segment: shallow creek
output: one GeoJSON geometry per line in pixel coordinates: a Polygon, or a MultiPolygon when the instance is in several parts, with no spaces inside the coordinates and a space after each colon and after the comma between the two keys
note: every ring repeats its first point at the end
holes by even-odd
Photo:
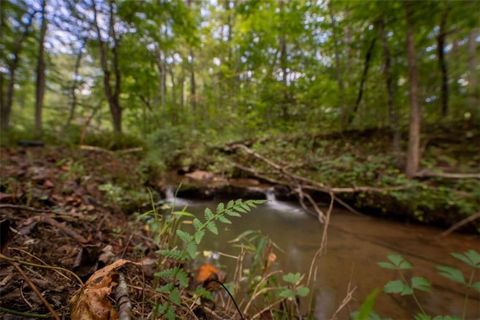
{"type": "MultiPolygon", "coordinates": [[[[388,253],[400,253],[415,266],[413,271],[408,271],[406,276],[422,276],[432,281],[432,293],[419,293],[418,297],[425,311],[433,315],[454,315],[461,316],[464,306],[465,290],[449,280],[438,275],[434,266],[441,264],[454,266],[462,269],[467,276],[469,271],[461,263],[449,255],[453,252],[462,252],[472,248],[480,252],[480,237],[473,235],[462,235],[454,234],[444,238],[437,237],[441,230],[417,225],[404,224],[371,217],[354,215],[341,210],[334,210],[328,232],[327,253],[320,258],[317,278],[314,284],[316,305],[315,314],[317,319],[329,319],[345,297],[348,287],[356,287],[352,302],[339,315],[338,319],[347,319],[350,312],[356,310],[368,294],[376,288],[382,288],[384,284],[397,277],[394,271],[381,269],[377,263],[385,260],[388,253]]],[[[221,225],[219,236],[205,238],[203,249],[237,255],[239,250],[227,243],[246,230],[259,230],[273,240],[284,252],[276,251],[277,259],[283,271],[307,273],[313,256],[320,245],[322,237],[322,225],[298,206],[292,203],[277,201],[273,195],[268,195],[268,203],[239,218],[235,218],[233,225],[221,225]]],[[[377,298],[375,309],[380,315],[396,319],[408,319],[418,311],[413,298],[381,294],[377,298]]],[[[192,201],[176,198],[176,205],[181,207],[188,206],[188,211],[200,215],[206,207],[215,208],[219,201],[192,201]]],[[[480,319],[480,294],[471,296],[467,305],[467,319],[480,319]]],[[[231,259],[220,256],[216,263],[222,265],[228,276],[233,274],[233,263],[231,259]]]]}

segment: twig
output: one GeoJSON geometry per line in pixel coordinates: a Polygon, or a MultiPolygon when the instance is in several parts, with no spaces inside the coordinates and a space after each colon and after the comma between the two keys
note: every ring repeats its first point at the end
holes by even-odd
{"type": "Polygon", "coordinates": [[[0,307],[0,312],[14,315],[19,316],[23,318],[41,318],[45,319],[50,318],[52,317],[48,314],[41,314],[26,312],[19,311],[3,307],[0,307]]]}
{"type": "Polygon", "coordinates": [[[52,317],[56,320],[60,320],[60,318],[53,308],[43,296],[39,291],[37,288],[24,272],[18,264],[16,263],[11,262],[11,263],[17,270],[28,284],[37,296],[42,302],[49,311],[52,317]]]}
{"type": "Polygon", "coordinates": [[[59,229],[72,238],[81,244],[85,244],[89,242],[89,241],[75,231],[69,228],[65,225],[48,216],[38,216],[30,218],[30,221],[34,221],[43,222],[51,225],[54,227],[59,229]]]}
{"type": "Polygon", "coordinates": [[[414,176],[417,178],[436,178],[457,179],[480,179],[480,173],[456,173],[440,172],[436,173],[428,171],[420,171],[414,176]]]}
{"type": "Polygon", "coordinates": [[[128,295],[128,288],[123,273],[119,272],[119,282],[115,290],[115,296],[118,307],[119,313],[118,311],[119,320],[130,320],[131,309],[132,305],[128,295]]]}
{"type": "Polygon", "coordinates": [[[478,212],[474,214],[467,217],[456,223],[448,229],[440,234],[440,237],[444,237],[447,236],[453,232],[467,224],[468,224],[480,218],[480,212],[478,212]]]}
{"type": "Polygon", "coordinates": [[[37,264],[17,259],[8,257],[3,255],[4,254],[0,254],[0,260],[2,259],[8,261],[12,263],[16,263],[29,266],[48,269],[64,271],[74,276],[74,277],[82,287],[84,285],[83,281],[79,278],[77,274],[76,275],[73,271],[60,267],[56,266],[44,265],[37,264]]]}
{"type": "Polygon", "coordinates": [[[0,209],[8,208],[9,209],[15,209],[27,211],[36,212],[46,212],[44,213],[50,212],[49,210],[39,209],[28,206],[21,205],[7,204],[0,204],[0,209]]]}

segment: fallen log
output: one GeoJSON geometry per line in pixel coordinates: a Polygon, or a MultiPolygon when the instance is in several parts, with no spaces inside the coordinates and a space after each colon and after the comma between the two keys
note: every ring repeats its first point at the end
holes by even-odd
{"type": "Polygon", "coordinates": [[[284,179],[282,180],[270,177],[252,168],[244,166],[233,161],[234,166],[260,179],[270,183],[285,186],[297,194],[299,198],[301,206],[306,209],[305,199],[310,203],[321,222],[325,222],[326,216],[308,193],[303,190],[310,190],[328,194],[336,202],[348,210],[357,214],[362,214],[337,197],[337,194],[347,193],[370,192],[383,193],[388,191],[408,189],[408,186],[376,187],[365,186],[343,187],[332,187],[311,179],[298,175],[287,170],[286,167],[279,164],[254,151],[250,148],[241,144],[229,145],[227,150],[241,150],[266,164],[277,172],[284,179]]]}
{"type": "Polygon", "coordinates": [[[480,212],[478,212],[465,218],[451,226],[450,228],[440,234],[440,237],[444,237],[447,236],[453,232],[466,225],[478,219],[480,219],[480,212]]]}

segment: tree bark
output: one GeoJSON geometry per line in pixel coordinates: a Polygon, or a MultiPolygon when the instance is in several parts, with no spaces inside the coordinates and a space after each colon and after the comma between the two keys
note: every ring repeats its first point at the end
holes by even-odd
{"type": "Polygon", "coordinates": [[[345,87],[343,79],[343,74],[341,66],[340,57],[340,46],[338,38],[337,29],[337,25],[334,13],[331,4],[330,0],[328,5],[332,31],[332,38],[334,45],[335,68],[335,72],[338,89],[338,102],[337,102],[340,114],[340,121],[342,126],[344,125],[346,117],[347,112],[346,112],[344,95],[345,93],[345,87]]]}
{"type": "Polygon", "coordinates": [[[477,76],[478,72],[477,53],[476,54],[477,48],[476,39],[478,35],[478,29],[475,29],[470,32],[469,36],[468,45],[468,50],[469,82],[469,104],[470,108],[474,114],[474,116],[476,112],[476,118],[480,120],[480,110],[478,105],[479,95],[478,80],[477,76]]]}
{"type": "MultiPolygon", "coordinates": [[[[12,51],[12,57],[11,61],[6,62],[8,70],[8,75],[6,92],[6,96],[3,96],[3,84],[2,87],[2,95],[0,98],[1,102],[0,107],[0,131],[6,131],[9,127],[12,108],[14,97],[16,77],[16,72],[20,62],[21,53],[23,46],[24,41],[25,41],[29,34],[30,30],[36,10],[28,15],[28,19],[23,25],[23,30],[19,35],[18,39],[15,40],[14,47],[12,51]]],[[[1,81],[4,81],[3,77],[1,81]]]]}
{"type": "Polygon", "coordinates": [[[69,116],[65,125],[66,130],[70,125],[73,120],[78,102],[77,91],[78,83],[79,81],[81,61],[83,55],[83,51],[84,43],[82,43],[82,45],[77,54],[74,67],[74,72],[72,81],[72,85],[70,89],[70,96],[71,100],[69,116]]]}
{"type": "Polygon", "coordinates": [[[47,0],[42,0],[41,19],[41,24],[40,31],[38,52],[37,61],[36,75],[35,104],[35,132],[38,136],[42,134],[42,117],[44,100],[45,88],[45,52],[44,48],[46,31],[47,31],[47,27],[46,8],[47,0]]]}
{"type": "Polygon", "coordinates": [[[358,93],[356,101],[352,112],[349,114],[348,119],[348,125],[351,125],[357,112],[362,99],[365,85],[368,76],[368,72],[372,55],[375,45],[376,41],[376,37],[374,37],[371,41],[366,53],[363,72],[362,75],[358,93]]]}
{"type": "Polygon", "coordinates": [[[113,0],[108,0],[109,28],[109,36],[112,43],[112,65],[114,73],[114,77],[115,83],[113,89],[111,82],[111,71],[108,65],[108,46],[106,46],[102,38],[101,31],[98,22],[98,13],[96,0],[92,0],[92,7],[94,15],[94,26],[98,41],[101,67],[103,72],[104,91],[108,102],[112,118],[113,129],[116,134],[121,134],[122,130],[122,110],[119,98],[121,87],[121,77],[118,58],[118,41],[115,30],[115,20],[113,6],[113,0]]]}
{"type": "Polygon", "coordinates": [[[398,111],[395,106],[394,93],[394,81],[392,71],[392,61],[390,49],[388,44],[388,40],[387,35],[385,28],[385,20],[383,16],[379,21],[379,27],[380,35],[382,42],[384,63],[383,67],[383,71],[385,79],[385,84],[387,96],[387,103],[389,119],[389,126],[393,133],[393,139],[392,143],[393,147],[393,151],[395,155],[399,155],[400,151],[400,129],[398,115],[398,111]]]}
{"type": "Polygon", "coordinates": [[[442,14],[439,26],[439,33],[437,37],[437,49],[438,61],[441,74],[441,90],[440,94],[441,100],[441,113],[443,117],[447,116],[448,112],[449,89],[448,82],[448,72],[447,65],[445,57],[445,50],[446,30],[447,16],[448,12],[446,11],[442,14]]]}
{"type": "MultiPolygon", "coordinates": [[[[288,111],[289,95],[288,80],[287,61],[288,63],[286,38],[285,29],[281,27],[280,39],[279,37],[280,51],[280,65],[282,73],[283,93],[282,112],[282,116],[285,120],[288,119],[288,111]]],[[[285,5],[284,0],[279,1],[281,21],[283,24],[285,21],[285,8],[284,10],[285,5]]]]}
{"type": "Polygon", "coordinates": [[[420,141],[421,119],[421,111],[417,96],[418,88],[418,78],[416,62],[416,57],[414,32],[414,28],[412,16],[414,3],[407,2],[405,3],[406,17],[406,25],[407,59],[408,63],[409,85],[410,111],[409,139],[408,144],[406,167],[406,174],[409,178],[413,178],[418,171],[420,159],[420,141]]]}

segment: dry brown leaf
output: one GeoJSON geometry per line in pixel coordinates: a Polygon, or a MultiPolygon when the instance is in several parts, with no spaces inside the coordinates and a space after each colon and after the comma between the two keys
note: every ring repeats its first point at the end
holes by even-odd
{"type": "Polygon", "coordinates": [[[130,262],[129,260],[121,259],[95,272],[88,280],[83,288],[78,293],[74,295],[70,301],[71,307],[71,320],[109,320],[118,319],[117,313],[108,298],[115,284],[114,279],[117,269],[130,262]]]}

